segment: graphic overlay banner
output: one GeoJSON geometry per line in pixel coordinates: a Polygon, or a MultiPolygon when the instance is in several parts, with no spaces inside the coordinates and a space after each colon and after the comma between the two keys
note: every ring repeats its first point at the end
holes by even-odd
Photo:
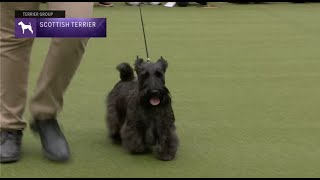
{"type": "Polygon", "coordinates": [[[94,37],[96,38],[103,37],[107,37],[107,22],[106,18],[15,18],[15,36],[18,38],[42,38],[51,37],[55,38],[59,37],[66,38],[90,38],[94,37]]]}

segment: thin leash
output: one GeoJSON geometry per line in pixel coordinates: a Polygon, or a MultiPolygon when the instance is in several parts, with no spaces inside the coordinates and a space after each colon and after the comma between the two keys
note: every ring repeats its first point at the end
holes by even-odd
{"type": "Polygon", "coordinates": [[[144,28],[144,24],[142,14],[141,7],[140,7],[142,2],[139,2],[139,6],[140,16],[142,26],[144,38],[145,47],[147,56],[147,61],[149,62],[150,61],[149,54],[148,50],[146,37],[144,28]]]}

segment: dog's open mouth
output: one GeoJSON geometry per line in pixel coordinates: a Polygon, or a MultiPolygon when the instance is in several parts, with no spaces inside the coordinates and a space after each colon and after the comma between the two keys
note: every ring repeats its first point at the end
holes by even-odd
{"type": "Polygon", "coordinates": [[[156,97],[152,97],[150,100],[150,104],[154,106],[156,106],[160,104],[160,99],[156,97]]]}

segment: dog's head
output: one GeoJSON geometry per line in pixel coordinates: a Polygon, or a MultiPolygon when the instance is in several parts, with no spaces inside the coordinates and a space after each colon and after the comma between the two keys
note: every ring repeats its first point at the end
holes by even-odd
{"type": "Polygon", "coordinates": [[[21,20],[18,24],[18,25],[22,25],[23,23],[21,20]]]}
{"type": "Polygon", "coordinates": [[[171,103],[171,99],[169,90],[166,88],[165,83],[165,74],[168,67],[168,64],[166,60],[161,57],[158,61],[154,62],[154,63],[150,61],[145,61],[142,59],[137,57],[137,59],[134,66],[138,77],[139,85],[139,90],[141,99],[143,104],[153,107],[170,104],[171,103]]]}

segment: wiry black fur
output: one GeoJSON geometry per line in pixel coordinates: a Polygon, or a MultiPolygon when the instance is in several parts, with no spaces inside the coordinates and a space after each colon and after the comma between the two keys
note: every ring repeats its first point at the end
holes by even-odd
{"type": "Polygon", "coordinates": [[[133,70],[128,63],[123,63],[118,65],[117,68],[120,72],[120,76],[121,80],[117,83],[107,97],[107,114],[106,118],[109,134],[114,143],[119,143],[132,154],[143,153],[153,150],[157,158],[163,160],[172,160],[175,156],[179,142],[176,134],[175,119],[173,110],[171,104],[171,98],[169,90],[165,87],[165,79],[164,75],[168,66],[168,62],[161,57],[156,63],[146,62],[143,59],[137,58],[134,65],[137,76],[135,79],[133,70]],[[155,106],[150,104],[150,98],[157,97],[161,100],[159,105],[155,106]]]}

